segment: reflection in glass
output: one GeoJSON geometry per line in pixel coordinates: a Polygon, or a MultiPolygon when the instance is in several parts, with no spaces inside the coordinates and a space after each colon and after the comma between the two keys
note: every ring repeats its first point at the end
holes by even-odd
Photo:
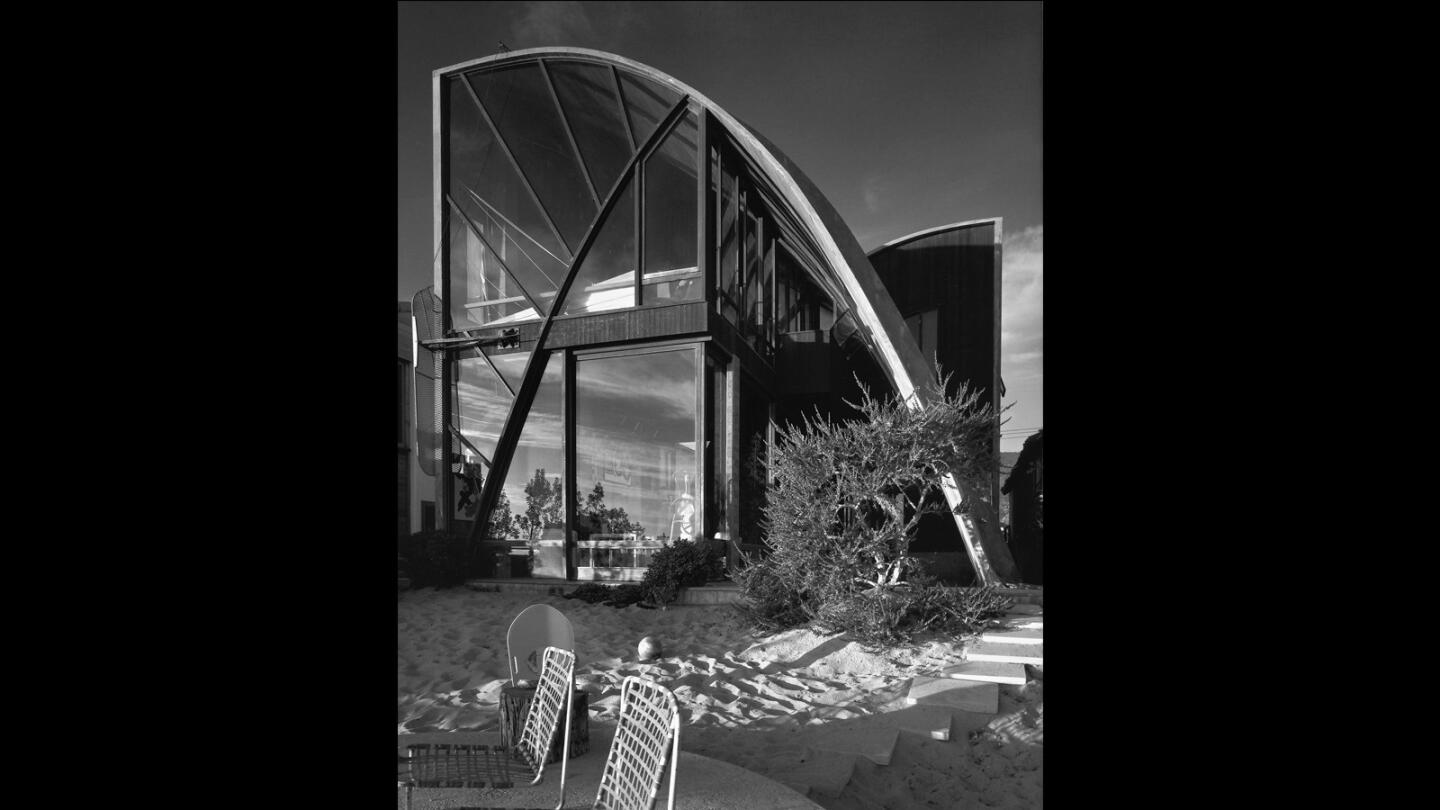
{"type": "MultiPolygon", "coordinates": [[[[446,193],[483,236],[522,287],[535,297],[542,310],[546,310],[568,266],[569,251],[560,245],[478,111],[473,97],[459,78],[446,79],[449,119],[447,142],[449,162],[446,193]]],[[[463,270],[452,262],[451,274],[463,270]]],[[[467,328],[467,324],[457,324],[455,328],[467,328]]],[[[455,289],[465,282],[456,281],[455,289]]]]}
{"type": "Polygon", "coordinates": [[[661,147],[647,159],[645,166],[645,239],[642,302],[647,304],[703,299],[703,280],[698,269],[696,240],[697,214],[696,188],[697,184],[695,140],[699,129],[694,114],[689,112],[667,137],[661,147]]]}
{"type": "Polygon", "coordinates": [[[590,558],[597,567],[641,568],[650,562],[646,552],[680,539],[699,540],[702,524],[702,489],[697,467],[696,438],[697,350],[687,348],[617,357],[581,359],[576,362],[575,422],[576,440],[577,526],[585,526],[582,545],[592,549],[590,558]]]}
{"type": "Polygon", "coordinates": [[[508,385],[509,390],[513,392],[520,388],[526,363],[530,355],[528,351],[518,351],[505,353],[491,353],[489,356],[492,363],[508,385]]]}
{"type": "Polygon", "coordinates": [[[627,164],[633,150],[621,114],[611,70],[606,66],[577,62],[548,62],[548,67],[561,103],[597,192],[603,200],[627,164]]]}
{"type": "Polygon", "coordinates": [[[778,296],[778,329],[782,332],[795,332],[830,329],[834,322],[833,309],[829,300],[809,278],[804,270],[783,245],[776,253],[776,265],[778,296]]]}
{"type": "Polygon", "coordinates": [[[761,219],[753,214],[753,209],[747,209],[743,218],[744,226],[744,267],[743,278],[744,296],[742,300],[743,321],[740,325],[742,333],[753,346],[757,346],[757,332],[755,325],[759,319],[758,315],[764,303],[764,296],[760,286],[761,276],[761,219]]]}
{"type": "Polygon", "coordinates": [[[632,175],[597,235],[593,244],[577,271],[562,309],[562,314],[581,314],[635,306],[635,195],[632,175]]]}
{"type": "Polygon", "coordinates": [[[512,399],[511,393],[476,349],[463,351],[457,363],[455,390],[457,399],[452,422],[459,430],[464,440],[461,444],[461,453],[467,461],[479,461],[478,454],[483,454],[484,458],[491,460],[512,399]]]}
{"type": "Polygon", "coordinates": [[[626,107],[637,144],[643,145],[653,133],[666,114],[681,98],[675,91],[649,80],[621,71],[620,76],[626,107]]]}
{"type": "Polygon", "coordinates": [[[485,244],[463,217],[450,208],[449,213],[450,311],[451,328],[457,330],[514,323],[535,319],[538,315],[526,296],[525,291],[509,273],[507,267],[485,244]]]}
{"type": "Polygon", "coordinates": [[[533,576],[565,578],[564,551],[563,482],[565,478],[562,407],[563,361],[552,354],[535,359],[545,364],[542,380],[519,437],[503,486],[504,499],[497,500],[496,511],[491,520],[492,526],[501,526],[508,536],[524,541],[533,553],[533,576]]]}
{"type": "Polygon", "coordinates": [[[546,210],[554,220],[570,250],[575,251],[596,212],[596,205],[582,174],[582,170],[565,130],[539,64],[533,62],[474,73],[469,78],[478,96],[546,210]]]}

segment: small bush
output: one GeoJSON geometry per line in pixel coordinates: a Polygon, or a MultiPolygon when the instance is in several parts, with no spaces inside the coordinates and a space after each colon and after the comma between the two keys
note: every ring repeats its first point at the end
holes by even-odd
{"type": "Polygon", "coordinates": [[[691,541],[681,539],[669,546],[656,551],[640,585],[649,601],[659,606],[676,600],[681,587],[704,585],[711,565],[707,544],[704,548],[691,541]]]}
{"type": "Polygon", "coordinates": [[[404,559],[404,572],[410,579],[413,587],[451,587],[463,584],[470,573],[473,558],[468,552],[468,537],[443,531],[431,531],[415,533],[401,540],[398,557],[404,559]]]}
{"type": "Polygon", "coordinates": [[[602,603],[612,598],[612,588],[606,586],[596,582],[587,582],[579,586],[574,590],[563,596],[568,599],[577,599],[591,604],[602,603]]]}
{"type": "Polygon", "coordinates": [[[562,594],[566,599],[579,599],[588,603],[620,608],[643,601],[645,597],[645,591],[641,586],[634,584],[625,584],[614,586],[608,586],[595,582],[589,582],[580,585],[568,594],[562,594]]]}
{"type": "Polygon", "coordinates": [[[645,597],[645,591],[643,587],[637,584],[628,583],[613,587],[611,590],[612,598],[603,603],[612,607],[621,608],[644,601],[645,597]]]}

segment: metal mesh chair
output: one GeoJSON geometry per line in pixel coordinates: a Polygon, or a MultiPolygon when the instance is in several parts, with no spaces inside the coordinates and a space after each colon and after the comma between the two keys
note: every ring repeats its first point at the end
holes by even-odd
{"type": "Polygon", "coordinates": [[[409,745],[400,783],[406,787],[406,807],[410,809],[413,789],[417,787],[462,788],[510,788],[525,778],[532,786],[541,782],[550,748],[563,710],[565,732],[561,758],[560,799],[557,808],[563,807],[569,749],[570,719],[575,657],[573,651],[548,646],[544,651],[539,682],[518,742],[511,750],[499,745],[430,744],[409,745]]]}
{"type": "Polygon", "coordinates": [[[615,734],[602,774],[594,808],[598,810],[652,810],[668,756],[670,771],[668,809],[674,809],[675,780],[679,754],[679,714],[674,695],[663,686],[632,675],[623,680],[620,712],[615,734]]]}

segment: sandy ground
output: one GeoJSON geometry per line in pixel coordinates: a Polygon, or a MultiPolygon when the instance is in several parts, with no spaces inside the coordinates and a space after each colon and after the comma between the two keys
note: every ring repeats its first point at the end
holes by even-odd
{"type": "MultiPolygon", "coordinates": [[[[620,684],[626,675],[642,675],[669,686],[682,706],[681,747],[782,781],[816,755],[809,746],[849,730],[873,727],[907,708],[904,699],[910,678],[963,660],[959,640],[931,638],[903,648],[870,653],[848,639],[799,629],[764,637],[751,633],[730,606],[687,606],[655,611],[634,606],[618,609],[538,594],[482,592],[460,589],[406,591],[398,597],[398,733],[498,730],[498,697],[507,677],[505,634],[511,620],[527,605],[543,601],[562,611],[575,626],[577,684],[590,693],[592,723],[613,723],[618,712],[620,684]],[[644,663],[637,661],[637,642],[646,635],[658,638],[664,647],[661,659],[644,663]]],[[[811,793],[811,800],[831,810],[927,808],[1037,808],[1043,805],[1043,682],[1034,678],[1024,686],[1001,685],[1000,710],[987,725],[947,742],[901,732],[888,766],[858,759],[849,783],[837,798],[811,793]]]]}

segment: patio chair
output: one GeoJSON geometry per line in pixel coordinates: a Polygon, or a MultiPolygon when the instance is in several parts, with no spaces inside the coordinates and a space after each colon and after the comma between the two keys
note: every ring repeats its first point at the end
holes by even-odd
{"type": "Polygon", "coordinates": [[[565,731],[561,759],[559,810],[564,805],[571,722],[571,696],[575,660],[573,651],[551,647],[544,648],[539,681],[519,740],[512,750],[502,745],[418,744],[407,746],[407,777],[400,781],[406,788],[406,808],[410,809],[414,787],[512,788],[519,779],[529,779],[530,786],[541,782],[555,733],[563,712],[565,731]]]}
{"type": "Polygon", "coordinates": [[[539,676],[541,655],[548,646],[574,651],[574,632],[572,624],[560,611],[547,604],[536,604],[523,609],[512,622],[507,632],[507,658],[512,686],[519,686],[521,680],[532,681],[539,676]]]}
{"type": "Polygon", "coordinates": [[[594,806],[595,810],[652,810],[668,757],[670,776],[669,783],[668,810],[674,810],[676,770],[679,756],[679,714],[674,696],[665,686],[634,676],[627,676],[622,683],[621,707],[615,733],[603,771],[594,806]]]}

